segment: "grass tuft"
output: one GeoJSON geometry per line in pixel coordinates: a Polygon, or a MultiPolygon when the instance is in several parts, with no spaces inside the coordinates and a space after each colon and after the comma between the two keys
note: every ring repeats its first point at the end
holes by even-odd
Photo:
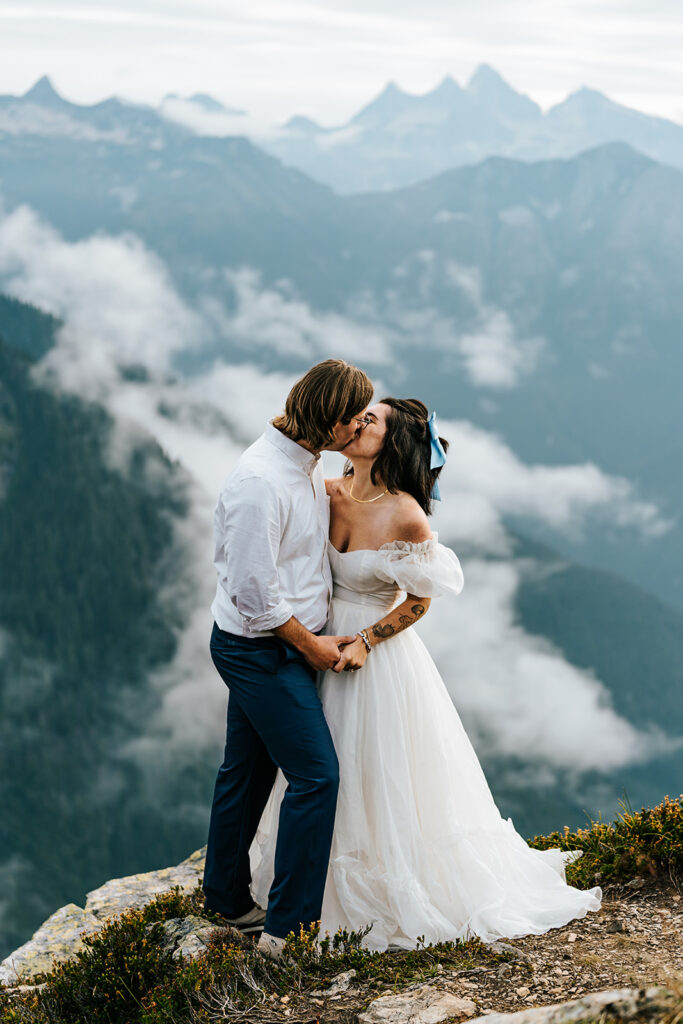
{"type": "Polygon", "coordinates": [[[674,885],[678,889],[683,875],[683,795],[673,799],[667,796],[662,803],[651,809],[643,808],[636,813],[622,803],[622,811],[612,824],[592,820],[589,828],[570,831],[566,826],[563,831],[535,837],[528,844],[537,849],[559,848],[564,850],[581,849],[584,855],[577,861],[567,866],[567,880],[578,887],[587,888],[599,883],[626,883],[638,876],[674,885]]]}

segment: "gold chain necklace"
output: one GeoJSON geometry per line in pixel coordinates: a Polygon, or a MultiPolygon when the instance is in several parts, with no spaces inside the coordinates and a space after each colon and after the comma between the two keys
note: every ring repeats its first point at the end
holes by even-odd
{"type": "Polygon", "coordinates": [[[371,503],[378,500],[382,497],[387,493],[388,493],[388,489],[376,496],[370,499],[359,499],[353,495],[352,490],[353,485],[351,482],[351,486],[349,490],[349,495],[355,502],[360,503],[371,503]]]}

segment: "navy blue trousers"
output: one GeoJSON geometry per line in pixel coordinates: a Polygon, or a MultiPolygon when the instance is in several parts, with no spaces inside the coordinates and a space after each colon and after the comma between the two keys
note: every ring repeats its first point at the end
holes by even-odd
{"type": "Polygon", "coordinates": [[[338,787],[338,762],[316,686],[316,674],[298,651],[275,636],[246,638],[223,631],[214,624],[210,645],[213,662],[229,689],[225,754],[216,779],[209,831],[203,887],[208,907],[228,917],[237,917],[251,909],[249,850],[279,767],[288,783],[280,810],[273,883],[269,895],[265,931],[279,938],[320,919],[335,815],[338,787]]]}

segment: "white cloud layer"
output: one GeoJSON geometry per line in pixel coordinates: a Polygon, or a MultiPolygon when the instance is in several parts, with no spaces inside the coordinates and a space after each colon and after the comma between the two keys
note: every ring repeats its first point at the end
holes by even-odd
{"type": "Polygon", "coordinates": [[[24,135],[52,136],[89,141],[106,141],[125,144],[127,138],[124,132],[118,130],[104,131],[84,122],[76,120],[63,111],[55,111],[34,104],[20,103],[10,105],[0,110],[0,133],[17,136],[24,135]]]}
{"type": "Polygon", "coordinates": [[[420,628],[479,754],[509,755],[576,775],[588,769],[612,769],[649,758],[681,744],[667,740],[659,730],[640,730],[615,713],[609,693],[593,672],[573,667],[558,649],[543,637],[530,635],[516,622],[514,597],[527,568],[522,560],[490,561],[470,557],[465,566],[466,586],[456,602],[435,601],[420,628]]]}
{"type": "Polygon", "coordinates": [[[661,515],[655,503],[640,500],[632,484],[625,478],[606,474],[591,462],[568,465],[529,465],[522,462],[498,434],[479,428],[467,421],[440,421],[439,428],[452,445],[441,488],[446,499],[436,512],[436,523],[461,544],[475,539],[482,549],[504,553],[510,550],[500,519],[507,515],[529,517],[579,541],[583,535],[583,527],[589,517],[604,519],[621,528],[635,528],[644,536],[660,536],[669,530],[674,523],[661,515]]]}
{"type": "MultiPolygon", "coordinates": [[[[127,753],[149,764],[165,756],[193,758],[202,746],[221,747],[226,692],[209,660],[210,604],[215,583],[212,563],[211,516],[219,487],[243,446],[260,433],[265,419],[282,408],[292,377],[218,361],[198,376],[181,378],[173,371],[174,354],[196,348],[215,329],[216,307],[191,310],[175,291],[163,263],[133,236],[99,236],[69,244],[26,207],[0,218],[0,286],[9,293],[46,309],[64,320],[56,348],[40,363],[35,377],[44,383],[103,403],[119,425],[113,455],[123,463],[130,441],[151,434],[186,476],[191,507],[188,517],[177,525],[177,544],[185,557],[172,598],[186,616],[174,663],[157,671],[150,684],[158,695],[158,710],[141,741],[127,753]],[[133,363],[146,371],[133,381],[119,372],[133,363]]],[[[440,424],[454,444],[443,482],[444,501],[436,523],[443,539],[476,554],[463,559],[466,587],[456,604],[436,602],[424,626],[445,678],[468,724],[486,749],[525,756],[552,769],[609,768],[648,756],[654,739],[626,722],[612,709],[601,681],[567,663],[560,652],[514,623],[514,596],[523,568],[513,561],[502,517],[512,511],[560,529],[578,529],[589,516],[609,514],[618,525],[636,527],[645,535],[664,529],[655,506],[638,500],[626,480],[605,475],[595,465],[526,466],[498,436],[461,421],[440,424]]],[[[232,337],[315,359],[342,351],[362,362],[368,339],[365,325],[314,311],[301,301],[262,287],[253,270],[231,274],[240,301],[222,328],[232,337]]]]}
{"type": "Polygon", "coordinates": [[[335,352],[347,359],[377,365],[385,363],[390,358],[390,349],[383,330],[377,326],[367,326],[337,313],[316,311],[299,298],[286,294],[292,289],[288,281],[280,282],[280,289],[262,287],[259,272],[249,267],[226,269],[223,274],[234,295],[234,309],[229,311],[215,299],[204,302],[204,311],[224,338],[250,351],[256,346],[283,356],[295,356],[315,362],[335,352]]]}

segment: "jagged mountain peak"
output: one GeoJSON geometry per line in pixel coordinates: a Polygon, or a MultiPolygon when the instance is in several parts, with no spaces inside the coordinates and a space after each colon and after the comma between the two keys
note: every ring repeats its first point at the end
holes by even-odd
{"type": "Polygon", "coordinates": [[[378,98],[399,95],[406,95],[404,91],[391,79],[385,86],[378,98]]]}
{"type": "Polygon", "coordinates": [[[235,116],[242,116],[246,114],[245,110],[241,108],[229,107],[209,94],[198,92],[189,97],[189,101],[200,107],[209,113],[216,113],[227,114],[235,116]]]}
{"type": "Polygon", "coordinates": [[[244,109],[228,107],[223,103],[207,93],[198,92],[188,97],[182,96],[175,92],[171,92],[164,95],[161,103],[162,107],[165,102],[179,101],[193,104],[208,113],[225,114],[240,116],[247,114],[244,109]]]}
{"type": "Polygon", "coordinates": [[[467,89],[471,91],[479,91],[483,88],[488,88],[493,85],[513,91],[509,85],[497,71],[490,65],[486,63],[480,63],[471,76],[467,84],[467,89]]]}
{"type": "Polygon", "coordinates": [[[217,100],[208,93],[197,92],[189,97],[189,102],[193,103],[201,107],[208,112],[224,113],[227,109],[224,104],[217,100]]]}
{"type": "Polygon", "coordinates": [[[467,92],[500,114],[505,115],[515,120],[525,120],[539,118],[541,114],[541,108],[527,96],[514,89],[496,70],[486,63],[481,63],[476,69],[468,81],[466,88],[467,92]]]}
{"type": "Polygon", "coordinates": [[[620,106],[603,93],[587,86],[583,85],[581,87],[568,94],[565,99],[554,105],[551,110],[555,111],[570,108],[578,108],[582,109],[591,108],[596,108],[600,106],[618,107],[620,106]]]}
{"type": "MultiPolygon", "coordinates": [[[[561,127],[602,122],[607,118],[611,118],[616,131],[624,135],[624,141],[628,141],[657,159],[661,159],[660,155],[651,153],[645,140],[637,134],[630,136],[623,125],[646,127],[649,132],[665,132],[668,137],[672,131],[679,133],[681,126],[665,118],[631,108],[612,99],[604,93],[583,85],[548,110],[545,116],[548,122],[561,127]]],[[[679,164],[677,160],[672,161],[668,153],[663,162],[679,164]]]]}
{"type": "Polygon", "coordinates": [[[603,99],[607,99],[604,93],[600,92],[600,91],[585,85],[582,85],[570,95],[581,95],[585,97],[591,97],[603,99]]]}
{"type": "Polygon", "coordinates": [[[306,116],[300,115],[293,115],[283,126],[285,130],[305,135],[311,135],[326,131],[314,121],[306,116]]]}
{"type": "Polygon", "coordinates": [[[460,94],[462,89],[458,82],[450,75],[446,75],[432,91],[426,94],[429,96],[447,96],[451,94],[460,94]]]}
{"type": "Polygon", "coordinates": [[[56,103],[61,104],[65,102],[55,89],[50,79],[47,75],[43,75],[21,98],[43,105],[54,104],[56,103]]]}
{"type": "Polygon", "coordinates": [[[415,98],[404,92],[395,82],[389,81],[378,96],[358,112],[351,120],[351,124],[363,124],[379,122],[391,117],[403,109],[415,98]]]}

